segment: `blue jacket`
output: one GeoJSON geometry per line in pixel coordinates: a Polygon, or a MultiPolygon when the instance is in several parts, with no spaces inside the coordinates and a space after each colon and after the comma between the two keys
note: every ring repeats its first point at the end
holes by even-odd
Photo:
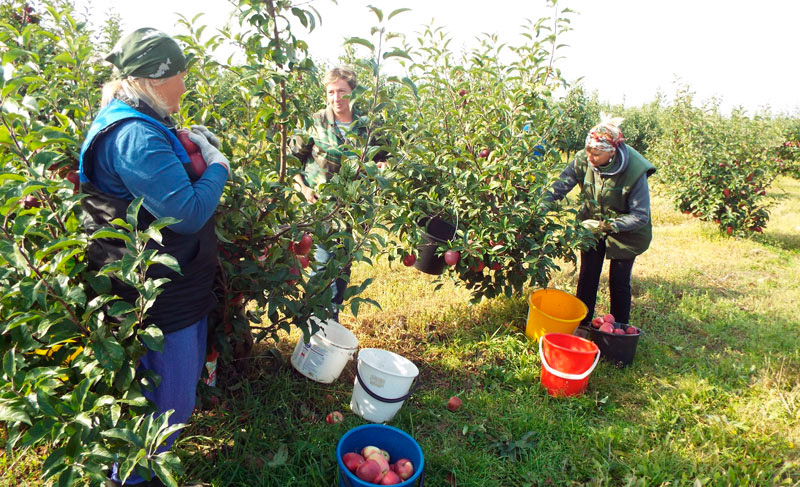
{"type": "MultiPolygon", "coordinates": [[[[145,230],[155,219],[170,216],[184,220],[161,230],[161,245],[152,240],[148,242],[148,247],[170,255],[178,261],[181,272],[177,273],[158,263],[148,268],[148,279],[169,278],[155,303],[148,311],[148,322],[154,323],[166,333],[176,331],[191,325],[208,314],[215,305],[213,287],[218,260],[214,215],[228,172],[221,164],[213,164],[195,181],[187,171],[189,158],[173,131],[156,118],[153,110],[146,106],[135,109],[117,99],[101,110],[91,127],[81,152],[80,163],[81,191],[87,194],[81,199],[83,224],[90,235],[117,218],[125,219],[128,206],[135,197],[144,196],[143,206],[138,213],[138,227],[145,230]]],[[[123,257],[128,251],[123,242],[117,239],[98,239],[91,242],[86,253],[90,269],[98,269],[123,257]]],[[[136,290],[113,278],[111,291],[132,304],[138,296],[136,290]]]]}

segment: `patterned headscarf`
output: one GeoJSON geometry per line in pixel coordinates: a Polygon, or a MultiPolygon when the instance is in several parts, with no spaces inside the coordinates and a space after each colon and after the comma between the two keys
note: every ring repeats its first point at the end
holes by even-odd
{"type": "Polygon", "coordinates": [[[119,69],[120,75],[124,78],[130,76],[143,78],[160,79],[168,78],[186,70],[187,62],[182,50],[175,40],[166,34],[156,29],[150,28],[141,28],[134,31],[119,41],[105,58],[119,69]]]}
{"type": "Polygon", "coordinates": [[[624,119],[620,117],[613,117],[601,112],[601,122],[592,128],[587,135],[585,145],[588,148],[593,148],[605,152],[615,152],[620,143],[624,142],[624,137],[619,127],[624,119]]]}

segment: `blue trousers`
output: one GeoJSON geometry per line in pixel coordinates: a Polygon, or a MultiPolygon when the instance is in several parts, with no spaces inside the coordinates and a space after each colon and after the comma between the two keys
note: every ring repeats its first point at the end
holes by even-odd
{"type": "MultiPolygon", "coordinates": [[[[347,281],[342,278],[337,278],[333,284],[334,292],[331,304],[331,308],[334,320],[338,321],[339,307],[343,302],[344,298],[344,292],[347,286],[347,281]]],[[[317,263],[324,264],[334,256],[334,254],[321,246],[317,245],[314,251],[314,258],[317,263]]],[[[344,272],[349,278],[350,272],[350,267],[347,267],[344,272]]],[[[312,270],[309,274],[313,275],[314,271],[312,270]]]]}
{"type": "MultiPolygon", "coordinates": [[[[159,386],[152,390],[143,390],[144,396],[156,405],[158,413],[175,410],[169,419],[169,424],[186,423],[195,409],[196,391],[205,362],[208,318],[204,317],[190,326],[164,336],[164,347],[161,352],[149,351],[142,358],[139,366],[140,370],[150,370],[162,377],[159,386]]],[[[134,472],[126,481],[124,485],[134,485],[142,483],[146,480],[134,472]]],[[[159,448],[159,452],[169,450],[180,433],[176,432],[167,439],[166,443],[159,448]]],[[[118,464],[113,464],[111,479],[116,482],[121,482],[118,473],[118,464]]]]}

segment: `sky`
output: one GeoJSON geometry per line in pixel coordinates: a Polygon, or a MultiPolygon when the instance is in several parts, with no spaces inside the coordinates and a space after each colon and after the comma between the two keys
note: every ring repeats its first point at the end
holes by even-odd
{"type": "MultiPolygon", "coordinates": [[[[800,14],[800,0],[672,0],[667,2],[650,0],[560,0],[559,9],[569,8],[572,29],[559,40],[566,45],[557,64],[568,80],[578,80],[603,102],[636,106],[653,101],[660,92],[670,101],[679,85],[688,85],[698,102],[718,98],[723,112],[741,106],[751,115],[765,108],[777,113],[800,116],[800,64],[796,55],[800,42],[800,30],[796,27],[800,14]]],[[[321,23],[311,34],[298,27],[294,32],[298,37],[307,40],[314,58],[334,61],[343,52],[342,41],[346,36],[369,37],[369,28],[377,22],[366,6],[372,4],[386,13],[401,7],[413,9],[393,18],[388,27],[415,40],[416,33],[430,23],[444,28],[453,39],[452,48],[471,47],[480,33],[497,34],[502,42],[520,44],[520,26],[524,20],[551,16],[553,11],[544,0],[495,0],[491,2],[471,0],[337,0],[297,0],[316,9],[322,17],[321,23]]],[[[110,9],[120,14],[126,30],[150,25],[171,34],[183,33],[177,24],[177,11],[188,17],[204,12],[201,22],[212,28],[223,25],[233,7],[224,0],[199,1],[195,0],[75,0],[79,9],[88,5],[99,22],[110,9]]]]}

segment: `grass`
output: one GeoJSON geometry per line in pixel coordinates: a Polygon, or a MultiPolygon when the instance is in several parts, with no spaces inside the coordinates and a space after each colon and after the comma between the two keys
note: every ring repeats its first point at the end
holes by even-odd
{"type": "MultiPolygon", "coordinates": [[[[527,308],[524,297],[488,300],[470,306],[468,293],[446,278],[437,291],[433,277],[383,261],[354,269],[353,280],[376,279],[367,292],[383,309],[363,308],[357,318],[345,313],[341,321],[358,335],[360,346],[389,349],[414,361],[420,369],[420,387],[391,423],[418,439],[426,458],[426,484],[433,486],[505,486],[800,485],[800,319],[795,307],[800,291],[800,181],[783,177],[772,189],[773,209],[766,233],[739,240],[720,235],[713,226],[675,212],[663,196],[653,196],[654,238],[652,246],[634,265],[632,322],[644,329],[633,366],[620,370],[602,361],[591,377],[586,395],[568,399],[551,399],[539,385],[540,365],[536,346],[524,336],[527,308]],[[463,409],[451,414],[444,406],[451,394],[464,399],[463,409]]],[[[345,431],[365,422],[348,410],[353,381],[352,365],[330,386],[304,379],[288,364],[297,333],[278,343],[260,346],[246,377],[220,375],[228,388],[219,406],[197,414],[176,447],[187,469],[186,480],[215,486],[336,486],[335,444],[345,431]],[[332,410],[345,412],[345,422],[328,426],[323,417],[332,410]]],[[[20,458],[0,457],[1,485],[36,485],[41,452],[20,458]]],[[[550,285],[574,293],[576,277],[574,265],[565,264],[550,285]]],[[[608,310],[607,281],[604,275],[597,310],[608,310]]]]}

